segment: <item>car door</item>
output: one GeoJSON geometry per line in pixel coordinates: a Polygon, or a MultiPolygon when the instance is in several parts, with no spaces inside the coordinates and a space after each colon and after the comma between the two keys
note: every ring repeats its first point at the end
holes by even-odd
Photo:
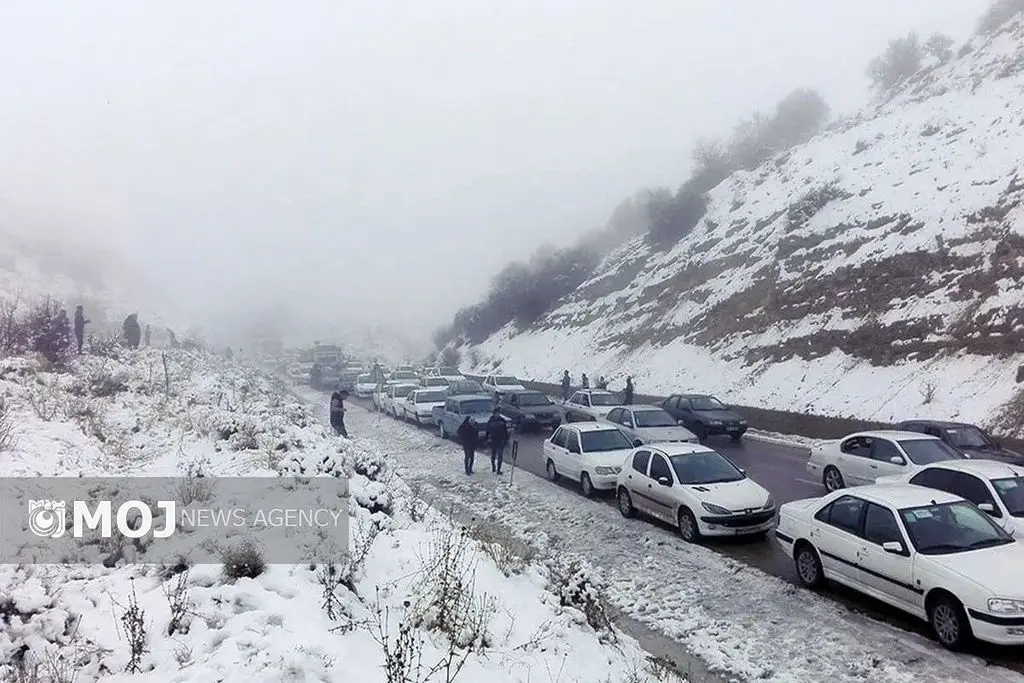
{"type": "Polygon", "coordinates": [[[632,411],[622,408],[616,409],[619,413],[619,418],[617,421],[621,429],[631,440],[635,440],[639,438],[639,435],[637,434],[635,420],[632,411]]]}
{"type": "Polygon", "coordinates": [[[869,502],[865,509],[862,545],[858,550],[858,562],[860,566],[860,581],[865,592],[879,599],[916,614],[923,615],[923,590],[914,583],[913,561],[910,552],[910,546],[893,511],[888,508],[869,502]],[[881,546],[888,542],[897,542],[903,547],[900,553],[887,551],[881,546]]]}
{"type": "Polygon", "coordinates": [[[644,494],[647,487],[647,476],[652,453],[648,450],[636,450],[633,455],[630,466],[626,471],[625,486],[630,493],[634,507],[643,512],[650,514],[651,507],[644,494]]]}
{"type": "Polygon", "coordinates": [[[818,551],[822,566],[829,575],[837,581],[858,589],[861,585],[858,562],[858,553],[862,545],[861,535],[867,502],[856,496],[844,495],[824,507],[815,514],[814,518],[818,523],[812,529],[809,534],[812,543],[818,551]]]}
{"type": "Polygon", "coordinates": [[[675,483],[675,479],[670,466],[665,456],[657,452],[653,452],[650,463],[645,492],[650,504],[650,513],[654,516],[669,523],[675,523],[675,502],[673,496],[675,483]]]}
{"type": "Polygon", "coordinates": [[[683,397],[679,397],[677,404],[677,419],[682,420],[684,426],[692,431],[698,426],[698,418],[692,407],[690,399],[683,397]]]}
{"type": "Polygon", "coordinates": [[[875,483],[872,474],[875,470],[870,469],[871,462],[871,451],[874,441],[871,437],[857,436],[842,441],[839,446],[839,451],[836,455],[836,465],[840,471],[847,485],[862,485],[875,483]]]}
{"type": "Polygon", "coordinates": [[[570,430],[562,426],[552,437],[549,442],[545,442],[545,451],[547,458],[552,461],[559,472],[564,472],[566,465],[565,461],[567,453],[566,448],[566,444],[567,436],[570,430]]]}
{"type": "Polygon", "coordinates": [[[627,414],[625,410],[621,408],[615,408],[608,413],[606,419],[616,425],[619,429],[621,431],[629,437],[632,438],[634,437],[625,423],[627,414]]]}
{"type": "Polygon", "coordinates": [[[567,431],[565,442],[565,462],[566,464],[564,474],[575,480],[579,480],[584,467],[583,462],[585,457],[582,451],[579,433],[574,428],[567,431]]]}
{"type": "Polygon", "coordinates": [[[876,437],[873,441],[868,470],[869,483],[875,483],[875,479],[880,476],[904,475],[908,472],[908,461],[905,455],[896,444],[887,439],[876,437]]]}
{"type": "Polygon", "coordinates": [[[678,404],[679,397],[676,395],[672,395],[661,402],[660,406],[668,412],[676,420],[680,419],[678,404]]]}

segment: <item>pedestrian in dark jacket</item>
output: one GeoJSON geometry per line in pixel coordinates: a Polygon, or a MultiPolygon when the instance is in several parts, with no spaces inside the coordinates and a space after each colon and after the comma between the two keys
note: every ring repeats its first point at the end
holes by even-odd
{"type": "Polygon", "coordinates": [[[630,405],[633,403],[634,393],[634,388],[631,376],[628,376],[626,380],[624,392],[624,405],[630,405]]]}
{"type": "Polygon", "coordinates": [[[464,462],[465,472],[468,476],[473,474],[473,467],[475,455],[475,450],[478,444],[478,429],[468,416],[467,416],[458,429],[457,434],[463,446],[464,454],[464,462]]]}
{"type": "Polygon", "coordinates": [[[141,329],[137,318],[137,314],[133,313],[126,318],[123,324],[123,328],[126,344],[133,349],[138,349],[141,339],[141,329]]]}
{"type": "Polygon", "coordinates": [[[589,379],[585,373],[583,373],[581,377],[581,384],[583,389],[589,389],[589,379]]]}
{"type": "Polygon", "coordinates": [[[502,474],[501,469],[505,449],[509,440],[509,432],[507,422],[496,407],[492,415],[487,422],[487,433],[491,448],[491,458],[492,472],[496,474],[502,474]]]}
{"type": "Polygon", "coordinates": [[[599,378],[597,382],[597,389],[607,390],[608,383],[606,378],[602,374],[599,378]]]}
{"type": "Polygon", "coordinates": [[[74,333],[76,340],[78,354],[82,354],[83,350],[83,346],[85,325],[91,322],[85,318],[82,304],[81,305],[76,306],[74,317],[74,333]]]}
{"type": "Polygon", "coordinates": [[[345,410],[344,401],[348,396],[348,391],[341,390],[333,392],[331,396],[330,411],[330,417],[331,425],[337,434],[349,438],[344,421],[345,410]]]}
{"type": "Polygon", "coordinates": [[[561,385],[563,397],[563,401],[568,401],[571,391],[571,379],[568,370],[565,370],[561,380],[561,385]]]}

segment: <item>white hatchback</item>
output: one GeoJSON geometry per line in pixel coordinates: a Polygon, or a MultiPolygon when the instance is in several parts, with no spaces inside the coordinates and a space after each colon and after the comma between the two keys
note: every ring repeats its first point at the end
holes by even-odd
{"type": "Polygon", "coordinates": [[[619,471],[632,450],[632,443],[621,431],[610,425],[592,422],[561,425],[544,441],[543,448],[548,478],[556,482],[562,475],[579,483],[582,491],[588,497],[594,494],[595,489],[609,490],[615,488],[619,471]]]}

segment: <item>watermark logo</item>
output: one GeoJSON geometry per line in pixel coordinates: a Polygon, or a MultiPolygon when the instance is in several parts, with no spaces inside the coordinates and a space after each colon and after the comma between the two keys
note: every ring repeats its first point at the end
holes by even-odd
{"type": "MultiPolygon", "coordinates": [[[[165,524],[162,529],[154,529],[155,516],[150,506],[141,500],[128,500],[119,505],[115,515],[111,501],[98,501],[94,509],[90,509],[86,501],[77,500],[72,502],[72,537],[83,538],[86,530],[98,531],[103,538],[113,538],[115,524],[117,533],[125,537],[135,539],[150,536],[157,539],[166,539],[174,533],[176,525],[176,501],[158,501],[155,506],[161,510],[165,524]]],[[[47,538],[62,538],[66,530],[67,501],[47,500],[30,500],[28,527],[36,536],[47,538]]]]}
{"type": "Polygon", "coordinates": [[[66,505],[64,501],[48,500],[29,500],[28,528],[37,536],[47,538],[59,538],[64,535],[66,526],[66,505]]]}

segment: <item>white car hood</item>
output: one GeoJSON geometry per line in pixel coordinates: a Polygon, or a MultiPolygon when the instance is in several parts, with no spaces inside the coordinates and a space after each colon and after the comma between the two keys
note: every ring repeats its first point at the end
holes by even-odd
{"type": "Polygon", "coordinates": [[[586,408],[590,413],[604,420],[610,412],[616,408],[622,406],[596,406],[592,407],[586,408]]]}
{"type": "Polygon", "coordinates": [[[521,391],[525,391],[528,389],[524,386],[519,384],[513,385],[494,385],[495,390],[499,392],[521,391]]]}
{"type": "Polygon", "coordinates": [[[687,429],[681,426],[670,426],[666,427],[639,427],[632,430],[636,435],[646,441],[654,443],[668,441],[679,440],[683,441],[690,440],[696,441],[696,435],[687,429]]]}
{"type": "Polygon", "coordinates": [[[435,407],[441,407],[445,405],[444,401],[439,402],[425,402],[416,403],[415,407],[418,412],[424,412],[422,411],[432,412],[435,407]]]}
{"type": "Polygon", "coordinates": [[[1024,566],[1024,544],[1017,542],[1001,546],[945,555],[924,555],[931,561],[976,583],[996,597],[1024,600],[1024,586],[1020,579],[1019,567],[1024,566]]]}
{"type": "Polygon", "coordinates": [[[767,501],[769,495],[768,491],[749,478],[734,482],[698,485],[685,485],[686,489],[703,502],[707,502],[733,511],[744,512],[749,509],[754,510],[760,510],[767,501]]]}
{"type": "Polygon", "coordinates": [[[619,450],[592,452],[584,454],[587,461],[595,466],[608,467],[623,467],[626,458],[631,455],[633,449],[623,449],[619,450]]]}

